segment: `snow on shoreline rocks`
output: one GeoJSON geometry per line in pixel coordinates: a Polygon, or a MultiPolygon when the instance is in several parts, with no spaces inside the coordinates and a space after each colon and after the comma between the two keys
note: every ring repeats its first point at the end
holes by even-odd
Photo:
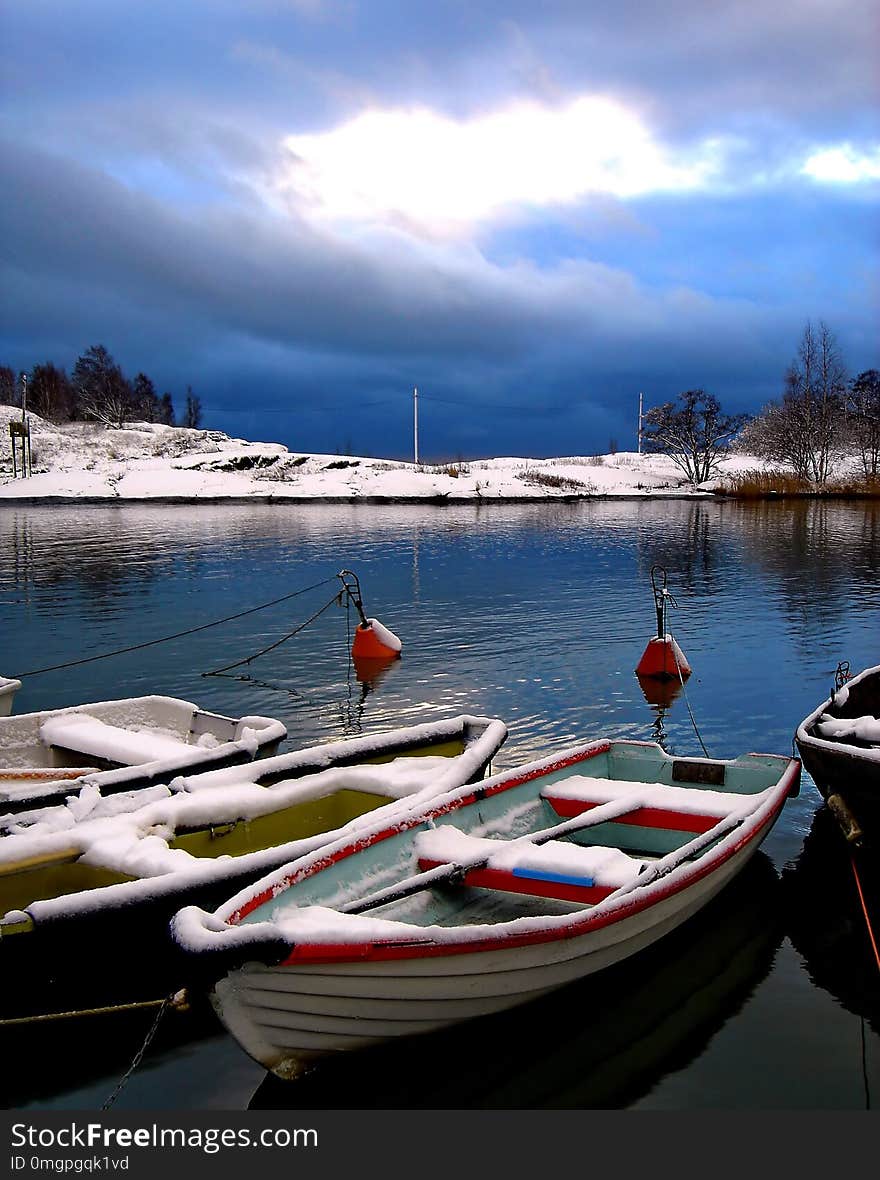
{"type": "MultiPolygon", "coordinates": [[[[297,453],[278,443],[249,442],[212,430],[200,430],[134,422],[119,430],[92,423],[53,424],[29,413],[33,472],[28,478],[14,477],[11,450],[0,456],[0,502],[72,500],[83,502],[147,501],[346,502],[422,501],[435,502],[568,499],[594,497],[711,496],[711,484],[695,491],[668,457],[627,452],[613,455],[539,459],[508,457],[429,465],[365,457],[297,453]]],[[[8,438],[8,422],[20,419],[21,410],[0,405],[0,431],[8,438]]],[[[721,470],[762,466],[756,459],[726,459],[721,470]]]]}

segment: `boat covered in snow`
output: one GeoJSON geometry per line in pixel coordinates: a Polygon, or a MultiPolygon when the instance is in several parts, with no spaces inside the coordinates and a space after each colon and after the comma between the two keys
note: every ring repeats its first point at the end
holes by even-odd
{"type": "Polygon", "coordinates": [[[840,666],[831,695],[805,718],[796,730],[795,741],[805,770],[810,774],[823,798],[844,817],[844,831],[856,839],[866,836],[874,842],[880,825],[880,666],[869,667],[850,678],[846,678],[845,665],[840,666]]]}
{"type": "Polygon", "coordinates": [[[0,676],[0,717],[7,717],[11,712],[15,695],[21,687],[21,681],[17,679],[0,676]]]}
{"type": "Polygon", "coordinates": [[[373,809],[402,807],[422,793],[428,795],[482,779],[508,732],[501,720],[462,716],[326,743],[239,766],[175,779],[130,793],[105,797],[92,785],[66,804],[19,815],[0,844],[0,966],[4,975],[3,1006],[6,1016],[166,994],[175,987],[176,954],[167,926],[174,913],[189,902],[214,906],[235,891],[347,830],[355,831],[373,809]]]}
{"type": "Polygon", "coordinates": [[[0,717],[0,816],[58,802],[87,786],[98,787],[103,795],[168,781],[175,774],[243,763],[275,753],[288,732],[282,721],[260,716],[234,718],[202,710],[191,702],[160,695],[150,695],[0,717]]]}
{"type": "Polygon", "coordinates": [[[213,913],[190,905],[174,917],[173,938],[188,957],[191,986],[208,990],[223,1024],[253,1058],[280,1077],[295,1076],[315,1058],[449,1026],[468,1019],[502,1011],[629,958],[687,921],[739,873],[771,830],[788,796],[799,790],[800,762],[777,755],[747,754],[731,760],[672,757],[655,743],[607,739],[592,742],[445,794],[403,817],[326,846],[241,891],[213,913]]]}

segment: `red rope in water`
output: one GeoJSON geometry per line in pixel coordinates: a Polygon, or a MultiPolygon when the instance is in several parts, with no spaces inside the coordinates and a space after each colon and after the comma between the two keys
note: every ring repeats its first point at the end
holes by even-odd
{"type": "Polygon", "coordinates": [[[855,879],[861,905],[871,944],[878,967],[880,970],[880,955],[874,935],[857,868],[854,855],[851,855],[851,863],[855,879]]]}

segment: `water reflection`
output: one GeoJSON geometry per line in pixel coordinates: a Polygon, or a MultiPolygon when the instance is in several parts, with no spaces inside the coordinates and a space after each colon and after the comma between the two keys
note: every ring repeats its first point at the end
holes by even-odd
{"type": "Polygon", "coordinates": [[[854,598],[865,611],[880,614],[880,508],[871,503],[842,503],[823,500],[793,500],[778,504],[737,502],[725,506],[724,523],[748,544],[750,564],[757,575],[779,594],[780,608],[790,636],[805,655],[811,654],[818,642],[826,645],[830,637],[844,636],[846,617],[854,598]]]}
{"type": "MultiPolygon", "coordinates": [[[[795,948],[803,958],[810,977],[816,985],[828,992],[848,1011],[865,1018],[876,1033],[880,1031],[880,973],[852,867],[853,850],[848,846],[831,812],[823,805],[817,811],[800,853],[795,861],[783,868],[781,878],[787,932],[795,948]]],[[[858,872],[869,917],[876,935],[880,922],[880,876],[874,859],[855,854],[858,872]]]]}
{"type": "MultiPolygon", "coordinates": [[[[747,504],[674,501],[600,501],[563,505],[74,507],[0,508],[0,591],[4,623],[0,673],[8,675],[112,650],[232,615],[355,569],[368,611],[402,638],[403,654],[382,676],[360,678],[351,661],[352,622],[347,611],[331,609],[271,651],[325,603],[328,587],[186,638],[83,666],[26,678],[15,704],[17,712],[142,693],[168,693],[233,716],[256,712],[278,717],[289,727],[286,748],[463,713],[503,717],[510,734],[492,769],[503,770],[596,736],[659,740],[670,753],[733,757],[751,750],[789,754],[796,725],[824,696],[839,659],[877,663],[880,507],[869,503],[747,504]],[[663,564],[678,605],[669,622],[694,672],[677,699],[661,699],[639,682],[634,670],[656,626],[649,570],[663,564]],[[268,653],[226,677],[204,674],[264,649],[268,653]]],[[[666,1069],[688,1069],[694,1086],[711,1093],[713,1064],[701,1050],[765,972],[776,935],[762,916],[710,959],[714,931],[647,960],[651,971],[627,970],[619,993],[597,982],[547,1003],[525,1031],[518,1016],[450,1037],[458,1056],[436,1041],[406,1067],[423,1082],[436,1063],[447,1089],[426,1101],[527,1102],[554,1104],[626,1103],[649,1091],[666,1069]],[[494,1053],[484,1078],[460,1074],[474,1035],[481,1063],[494,1053]],[[701,1007],[688,975],[703,979],[713,1001],[701,1007]],[[612,1042],[621,1031],[639,1030],[634,1047],[612,1042]],[[773,935],[763,951],[748,938],[773,935]],[[662,982],[653,1008],[654,975],[662,982]]],[[[828,990],[850,986],[830,976],[835,956],[821,966],[821,890],[829,852],[808,856],[820,797],[807,779],[763,846],[767,860],[802,890],[787,919],[803,959],[771,966],[766,995],[782,1025],[813,1011],[808,999],[793,1010],[790,994],[808,972],[820,1012],[828,990]],[[803,882],[817,880],[815,900],[803,882]]],[[[219,1060],[226,1042],[187,1041],[181,1024],[178,1042],[149,1056],[150,1070],[129,1084],[146,1108],[179,1091],[192,1107],[205,1097],[190,1080],[198,1063],[219,1060]]],[[[344,1101],[359,1105],[374,1090],[371,1077],[343,1074],[338,1079],[344,1101]]],[[[79,1064],[59,1079],[55,1102],[84,1101],[70,1080],[90,1063],[77,1048],[79,1064]]],[[[764,1059],[768,1048],[758,1032],[744,1031],[743,1060],[764,1059]]],[[[45,1043],[61,1059],[77,1037],[55,1028],[45,1043]]],[[[331,1083],[315,1080],[313,1101],[339,1105],[331,1083]]],[[[225,1068],[231,1075],[241,1054],[232,1042],[225,1068]]],[[[830,1055],[836,1031],[816,1027],[830,1055]]],[[[848,1002],[868,1013],[862,989],[848,1002]]],[[[390,1062],[382,1074],[393,1094],[390,1062]]]]}
{"type": "Polygon", "coordinates": [[[694,670],[687,693],[709,750],[730,757],[744,748],[789,748],[791,735],[837,662],[877,641],[878,509],[870,504],[799,503],[778,505],[675,501],[600,501],[553,505],[168,507],[12,509],[0,510],[0,584],[9,622],[3,672],[11,675],[221,618],[354,567],[361,578],[367,612],[381,619],[404,640],[403,659],[391,675],[357,681],[369,689],[353,699],[346,614],[327,615],[251,667],[247,679],[204,678],[205,672],[273,644],[322,604],[314,596],[142,654],[89,665],[86,692],[78,673],[27,680],[19,698],[21,710],[131,692],[164,691],[231,713],[280,713],[295,744],[336,736],[362,724],[401,724],[417,709],[478,712],[503,716],[512,725],[509,759],[540,755],[548,746],[614,730],[619,736],[656,737],[658,721],[672,746],[694,747],[693,726],[681,704],[648,702],[631,674],[656,626],[648,571],[662,563],[679,606],[669,621],[694,670]]]}

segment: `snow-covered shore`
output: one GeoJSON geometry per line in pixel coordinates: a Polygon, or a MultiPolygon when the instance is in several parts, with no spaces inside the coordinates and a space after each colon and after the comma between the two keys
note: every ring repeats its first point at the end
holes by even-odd
{"type": "MultiPolygon", "coordinates": [[[[668,457],[633,453],[539,459],[510,457],[422,465],[375,458],[293,452],[281,444],[234,439],[220,432],[141,423],[116,430],[89,423],[52,424],[30,413],[32,475],[14,477],[11,448],[0,457],[0,504],[33,500],[130,501],[372,502],[401,501],[537,500],[586,497],[711,496],[712,483],[695,491],[668,457]]],[[[723,460],[720,473],[764,467],[759,460],[739,455],[723,460]]],[[[8,422],[21,420],[21,410],[0,405],[0,432],[9,439],[8,422]]]]}

